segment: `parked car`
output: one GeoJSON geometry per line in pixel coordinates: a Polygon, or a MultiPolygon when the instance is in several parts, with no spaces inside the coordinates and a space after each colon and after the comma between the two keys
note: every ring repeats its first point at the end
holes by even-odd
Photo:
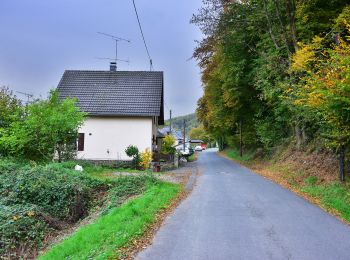
{"type": "Polygon", "coordinates": [[[204,149],[200,146],[196,146],[195,149],[195,151],[202,151],[204,149]]]}
{"type": "Polygon", "coordinates": [[[186,157],[191,156],[194,152],[194,150],[190,147],[186,147],[185,150],[181,149],[178,150],[178,151],[181,156],[186,157]]]}

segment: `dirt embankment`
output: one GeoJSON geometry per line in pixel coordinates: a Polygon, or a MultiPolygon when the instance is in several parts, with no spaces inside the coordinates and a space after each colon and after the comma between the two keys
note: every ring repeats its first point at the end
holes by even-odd
{"type": "Polygon", "coordinates": [[[329,182],[336,181],[338,177],[338,161],[337,157],[333,154],[329,152],[313,152],[290,150],[288,150],[282,155],[280,160],[275,163],[278,165],[289,167],[293,170],[303,173],[306,177],[311,176],[316,176],[319,182],[329,182]]]}

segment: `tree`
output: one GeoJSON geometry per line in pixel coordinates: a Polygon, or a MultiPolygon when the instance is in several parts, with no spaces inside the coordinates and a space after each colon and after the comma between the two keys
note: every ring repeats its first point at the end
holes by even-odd
{"type": "Polygon", "coordinates": [[[127,156],[132,158],[132,163],[134,168],[137,169],[139,167],[141,160],[139,150],[136,146],[132,145],[130,145],[126,148],[125,152],[127,155],[127,156]]]}
{"type": "Polygon", "coordinates": [[[175,146],[175,137],[171,135],[166,135],[162,141],[161,152],[165,154],[175,154],[176,150],[174,146],[175,146]]]}
{"type": "Polygon", "coordinates": [[[342,26],[346,28],[347,32],[342,38],[338,37],[332,45],[328,48],[328,40],[324,37],[315,36],[312,43],[303,45],[301,49],[294,55],[291,70],[302,72],[304,75],[301,79],[299,86],[295,90],[291,90],[295,96],[295,105],[304,107],[321,119],[322,135],[327,141],[328,145],[339,150],[340,158],[340,180],[344,181],[345,150],[350,143],[350,45],[350,24],[348,23],[350,16],[350,7],[344,9],[344,11],[339,17],[336,27],[342,26]]]}
{"type": "Polygon", "coordinates": [[[20,113],[21,101],[15,96],[14,96],[12,91],[7,87],[0,87],[0,129],[3,128],[8,127],[12,122],[17,120],[20,116],[19,111],[20,113]]]}
{"type": "Polygon", "coordinates": [[[4,130],[0,139],[0,147],[9,155],[34,160],[52,160],[56,155],[59,161],[67,157],[72,158],[74,155],[77,136],[79,127],[83,124],[86,115],[76,107],[76,100],[69,98],[62,100],[59,98],[59,94],[55,91],[51,91],[47,100],[37,100],[27,106],[26,111],[26,116],[20,120],[12,122],[9,127],[4,130]]]}

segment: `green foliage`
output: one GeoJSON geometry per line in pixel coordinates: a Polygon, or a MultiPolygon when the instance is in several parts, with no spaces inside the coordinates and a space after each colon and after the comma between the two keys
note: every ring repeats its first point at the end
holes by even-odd
{"type": "Polygon", "coordinates": [[[305,187],[302,188],[302,191],[320,200],[322,204],[325,208],[338,211],[342,217],[348,221],[350,221],[350,187],[346,185],[338,184],[340,183],[325,184],[321,184],[317,185],[314,183],[307,183],[305,187]]]}
{"type": "Polygon", "coordinates": [[[81,174],[66,169],[57,164],[45,166],[38,166],[31,168],[26,167],[4,173],[0,174],[0,193],[8,205],[26,203],[31,204],[35,204],[49,214],[61,220],[74,221],[86,215],[89,204],[95,189],[104,186],[99,181],[86,178],[81,174]]]}
{"type": "MultiPolygon", "coordinates": [[[[197,127],[199,124],[196,114],[193,113],[188,115],[175,117],[172,118],[172,125],[173,129],[182,130],[183,128],[183,122],[185,119],[186,123],[186,131],[187,133],[193,128],[197,127]]],[[[170,121],[166,119],[165,123],[166,127],[170,125],[170,121]]]]}
{"type": "Polygon", "coordinates": [[[229,149],[224,151],[224,153],[230,158],[236,161],[240,162],[244,162],[244,163],[252,161],[254,157],[254,153],[253,151],[249,151],[245,153],[244,153],[242,157],[240,156],[240,152],[238,150],[234,149],[229,149]]]}
{"type": "Polygon", "coordinates": [[[153,175],[147,174],[146,175],[132,176],[126,176],[117,178],[113,183],[113,187],[108,191],[109,201],[110,204],[107,210],[120,206],[126,199],[132,196],[138,195],[143,193],[150,187],[160,182],[153,175]]]}
{"type": "MultiPolygon", "coordinates": [[[[342,145],[346,145],[350,144],[350,113],[349,109],[350,99],[350,44],[339,36],[338,44],[328,48],[326,39],[316,36],[311,44],[307,44],[297,51],[293,57],[292,70],[297,71],[302,71],[304,75],[299,83],[297,88],[292,91],[294,95],[294,104],[308,110],[310,114],[318,116],[321,120],[322,133],[330,145],[337,148],[342,145]]],[[[343,26],[348,30],[344,37],[345,38],[350,36],[350,23],[344,21],[343,26]]],[[[339,17],[345,17],[350,7],[344,9],[344,13],[339,17]]]]}
{"type": "Polygon", "coordinates": [[[0,203],[0,243],[0,256],[6,256],[9,258],[14,258],[19,257],[16,253],[16,249],[20,246],[33,250],[37,245],[41,245],[46,233],[50,230],[49,227],[40,215],[40,210],[37,206],[29,204],[15,204],[9,205],[0,200],[0,203]]]}
{"type": "Polygon", "coordinates": [[[26,107],[26,115],[20,120],[12,122],[9,127],[3,129],[0,133],[0,149],[5,154],[38,161],[43,160],[52,160],[55,154],[57,155],[59,160],[72,158],[74,156],[76,137],[77,139],[78,129],[82,124],[84,120],[84,115],[75,105],[76,101],[72,99],[68,98],[63,101],[59,99],[59,94],[52,90],[47,100],[37,100],[26,107]]]}
{"type": "Polygon", "coordinates": [[[316,176],[310,176],[308,177],[304,180],[304,181],[306,185],[312,186],[316,184],[318,179],[317,178],[316,176]]]}
{"type": "Polygon", "coordinates": [[[136,146],[130,145],[126,148],[125,152],[127,155],[128,156],[132,158],[132,160],[133,168],[136,169],[139,167],[141,159],[140,156],[139,150],[136,146]]]}
{"type": "MultiPolygon", "coordinates": [[[[117,175],[109,176],[103,175],[106,171],[110,172],[114,170],[106,166],[96,166],[87,162],[79,162],[84,168],[84,172],[73,171],[74,167],[77,163],[73,161],[60,163],[53,163],[45,165],[30,164],[23,162],[18,163],[12,160],[0,160],[0,244],[0,257],[11,255],[12,258],[18,258],[19,248],[26,253],[31,252],[35,253],[49,233],[75,222],[86,216],[91,208],[97,203],[106,207],[103,213],[107,214],[131,196],[139,195],[158,183],[158,181],[153,175],[145,174],[138,176],[130,176],[118,177],[117,175]],[[104,199],[100,195],[108,192],[104,199]]],[[[30,254],[22,257],[33,258],[30,254]]]]}
{"type": "Polygon", "coordinates": [[[288,140],[294,140],[297,148],[315,139],[327,138],[338,144],[347,144],[349,139],[349,120],[348,80],[349,76],[348,45],[349,40],[347,27],[350,15],[348,0],[314,0],[300,1],[284,0],[278,1],[272,0],[222,1],[209,0],[204,2],[203,7],[191,20],[199,26],[206,37],[199,44],[193,55],[197,60],[202,70],[202,79],[204,90],[203,96],[199,99],[196,113],[206,133],[217,141],[221,150],[227,146],[238,147],[241,133],[245,150],[258,147],[270,150],[288,140]],[[340,46],[334,45],[339,41],[338,32],[340,37],[340,46]],[[318,107],[314,106],[317,99],[318,107]]]}
{"type": "Polygon", "coordinates": [[[100,218],[94,223],[80,229],[70,237],[69,237],[38,258],[41,260],[50,259],[64,259],[68,258],[75,259],[110,259],[119,258],[117,254],[117,250],[143,235],[148,225],[154,222],[156,214],[158,211],[168,206],[171,200],[177,195],[180,190],[180,186],[168,183],[159,183],[152,186],[145,192],[143,196],[139,197],[128,202],[119,208],[115,208],[105,215],[100,218]]]}
{"type": "Polygon", "coordinates": [[[170,135],[166,135],[163,139],[162,141],[161,152],[165,154],[175,154],[176,152],[175,144],[175,140],[174,136],[170,135]]]}
{"type": "Polygon", "coordinates": [[[19,246],[25,251],[35,251],[36,246],[40,246],[45,236],[50,230],[59,228],[62,223],[69,223],[74,222],[86,215],[89,209],[93,205],[94,195],[100,190],[108,187],[104,182],[89,178],[82,173],[71,170],[62,165],[57,163],[44,166],[36,165],[30,165],[23,162],[19,164],[8,159],[6,160],[0,160],[0,209],[0,256],[15,254],[11,257],[16,258],[19,246]]]}
{"type": "Polygon", "coordinates": [[[0,87],[0,129],[3,128],[8,127],[11,123],[20,118],[21,114],[20,115],[21,102],[17,97],[13,95],[13,92],[6,87],[0,87]]]}
{"type": "Polygon", "coordinates": [[[212,142],[212,138],[210,136],[205,130],[203,125],[201,123],[198,127],[192,128],[189,134],[190,139],[202,140],[204,143],[208,143],[212,142]]]}

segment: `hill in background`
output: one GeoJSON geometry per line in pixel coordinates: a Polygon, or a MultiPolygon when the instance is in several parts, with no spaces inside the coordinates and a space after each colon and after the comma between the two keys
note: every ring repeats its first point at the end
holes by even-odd
{"type": "MultiPolygon", "coordinates": [[[[172,120],[172,127],[177,130],[182,130],[183,128],[183,122],[185,118],[186,124],[186,133],[188,134],[191,129],[197,127],[198,127],[199,123],[197,117],[195,113],[193,113],[191,114],[182,116],[174,117],[172,120]]],[[[169,126],[170,124],[170,120],[166,120],[165,122],[165,126],[169,126]]]]}

